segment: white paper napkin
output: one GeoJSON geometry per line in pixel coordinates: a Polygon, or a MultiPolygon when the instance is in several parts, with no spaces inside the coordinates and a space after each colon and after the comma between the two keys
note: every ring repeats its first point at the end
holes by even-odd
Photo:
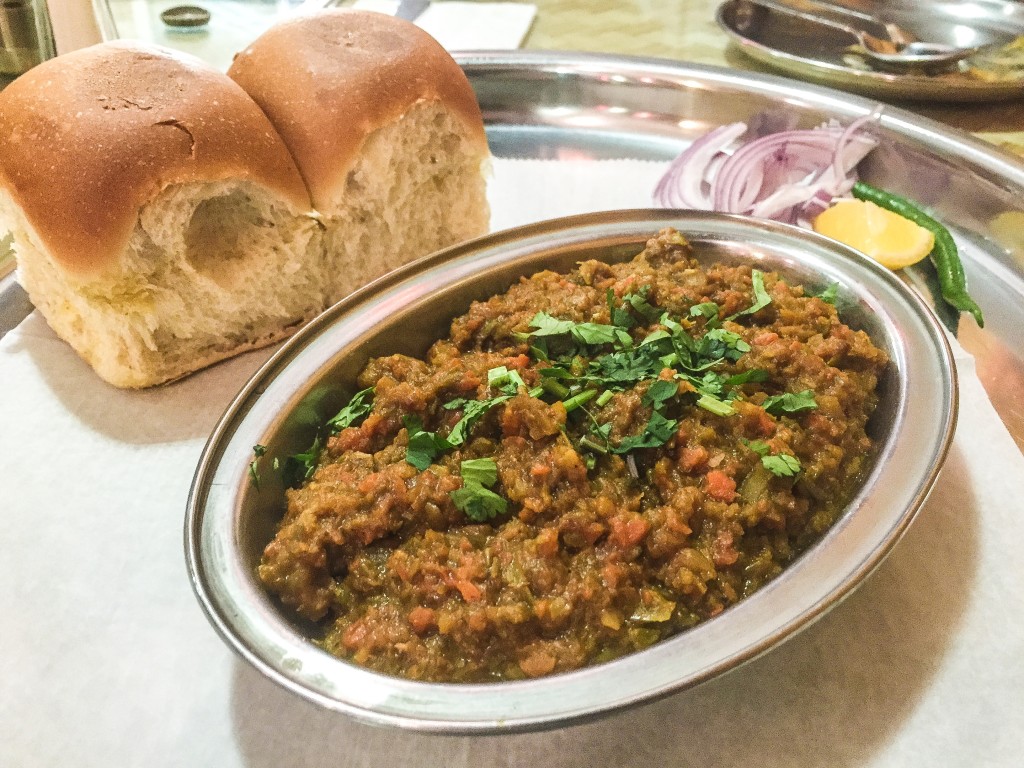
{"type": "MultiPolygon", "coordinates": [[[[511,50],[519,47],[528,33],[537,13],[536,5],[516,2],[463,2],[448,0],[443,2],[432,2],[420,16],[415,19],[415,23],[434,37],[449,51],[474,50],[511,50]]],[[[394,16],[400,3],[396,0],[357,0],[352,7],[381,12],[394,16]]]]}
{"type": "MultiPolygon", "coordinates": [[[[269,351],[251,353],[164,388],[130,393],[109,388],[56,337],[36,314],[0,342],[0,681],[0,765],[34,768],[144,767],[297,768],[328,766],[481,768],[495,766],[702,766],[1016,766],[1024,750],[1024,494],[1019,493],[1024,460],[989,403],[968,355],[959,350],[961,418],[948,461],[926,506],[887,560],[851,597],[801,634],[725,677],[653,704],[576,727],[528,735],[452,738],[367,726],[307,703],[273,684],[231,654],[206,621],[191,592],[183,562],[182,526],[189,485],[203,444],[221,412],[269,351]]],[[[620,161],[589,163],[497,160],[490,188],[497,226],[553,215],[646,204],[660,164],[620,161]]]]}

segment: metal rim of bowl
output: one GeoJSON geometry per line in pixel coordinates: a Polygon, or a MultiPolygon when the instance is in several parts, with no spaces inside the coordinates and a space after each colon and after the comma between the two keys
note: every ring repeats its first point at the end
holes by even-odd
{"type": "Polygon", "coordinates": [[[365,721],[430,732],[478,733],[532,730],[590,719],[699,684],[756,657],[821,616],[863,580],[895,545],[928,495],[948,451],[956,421],[958,395],[952,351],[937,321],[925,304],[892,273],[848,247],[793,226],[723,214],[645,209],[581,215],[503,231],[435,253],[384,277],[346,298],[301,330],[255,374],[224,413],[204,449],[189,496],[185,530],[185,550],[191,584],[206,615],[229,646],[269,678],[305,699],[365,721]],[[640,242],[664,226],[673,226],[697,244],[706,241],[740,242],[775,268],[807,268],[840,283],[861,311],[881,323],[896,373],[898,400],[891,430],[866,484],[833,527],[773,582],[713,619],[641,652],[599,665],[534,680],[483,684],[433,684],[384,676],[332,657],[315,647],[269,599],[238,555],[252,447],[281,424],[282,409],[295,407],[297,390],[312,387],[341,349],[358,349],[361,338],[401,307],[417,308],[438,291],[459,290],[502,266],[605,243],[640,242]]]}

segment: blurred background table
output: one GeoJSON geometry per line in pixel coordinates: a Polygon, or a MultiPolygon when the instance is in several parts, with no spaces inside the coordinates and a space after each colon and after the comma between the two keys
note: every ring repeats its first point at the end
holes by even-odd
{"type": "MultiPolygon", "coordinates": [[[[536,19],[522,46],[527,49],[582,51],[664,58],[766,73],[773,71],[740,52],[714,20],[718,3],[705,0],[534,0],[537,11],[536,19]]],[[[300,4],[294,0],[203,0],[200,4],[213,12],[210,25],[198,30],[174,30],[163,24],[158,16],[163,10],[181,4],[181,0],[107,0],[111,18],[119,36],[141,38],[191,52],[225,69],[234,53],[280,17],[293,12],[300,4]]],[[[906,102],[894,101],[896,105],[972,133],[1014,153],[1024,155],[1024,89],[1020,100],[982,104],[906,102]]],[[[343,0],[339,5],[351,5],[354,0],[343,0]]]]}
{"type": "MultiPolygon", "coordinates": [[[[610,52],[619,54],[662,57],[745,70],[779,74],[741,53],[715,21],[715,13],[718,3],[695,0],[537,0],[538,18],[525,47],[610,52]]],[[[977,135],[1018,153],[1024,153],[1024,88],[1020,100],[989,104],[940,104],[917,102],[893,101],[896,105],[977,135]]]]}

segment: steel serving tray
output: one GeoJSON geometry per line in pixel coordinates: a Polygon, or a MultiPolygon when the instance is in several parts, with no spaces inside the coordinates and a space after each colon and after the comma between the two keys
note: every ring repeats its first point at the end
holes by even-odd
{"type": "MultiPolygon", "coordinates": [[[[806,80],[836,86],[881,98],[945,102],[976,102],[1024,98],[1024,77],[999,80],[982,79],[963,70],[933,75],[921,72],[895,74],[871,69],[847,52],[849,36],[823,25],[747,0],[728,0],[719,6],[716,16],[718,23],[742,53],[782,73],[806,80]]],[[[1024,33],[1024,4],[1007,0],[979,0],[972,3],[911,0],[875,1],[856,3],[856,10],[876,15],[880,20],[897,23],[920,40],[963,47],[1006,44],[1024,33]]],[[[799,0],[780,0],[781,4],[821,14],[821,9],[799,0]]]]}
{"type": "Polygon", "coordinates": [[[853,250],[808,231],[783,224],[715,213],[638,210],[584,215],[505,231],[437,253],[387,276],[345,299],[298,333],[249,382],[220,421],[204,451],[190,495],[186,525],[186,554],[193,586],[211,622],[238,653],[276,682],[314,702],[368,721],[438,732],[496,732],[554,726],[616,710],[700,683],[762,653],[832,607],[882,561],[925,499],[946,455],[956,422],[957,384],[951,352],[936,318],[914,292],[887,270],[853,250]],[[310,628],[297,623],[262,590],[255,573],[263,549],[271,539],[285,505],[281,474],[269,471],[273,461],[308,448],[319,428],[355,392],[354,378],[370,357],[394,353],[420,355],[473,300],[486,298],[539,269],[567,270],[586,257],[620,261],[639,253],[647,239],[664,226],[676,226],[694,245],[695,256],[703,262],[751,263],[815,290],[839,283],[838,307],[845,322],[868,333],[893,360],[880,384],[880,406],[868,427],[881,447],[869,478],[831,530],[768,586],[711,620],[641,652],[583,670],[527,681],[464,685],[415,682],[382,675],[329,656],[307,639],[310,628]],[[266,446],[260,483],[252,483],[249,470],[255,444],[266,446]]]}
{"type": "MultiPolygon", "coordinates": [[[[668,161],[699,136],[718,125],[739,120],[780,120],[808,128],[832,117],[848,122],[875,109],[875,102],[835,90],[772,76],[695,64],[592,54],[518,51],[456,54],[476,90],[484,116],[493,153],[504,158],[588,159],[633,158],[668,161]]],[[[1024,162],[962,132],[894,107],[886,107],[877,129],[883,144],[860,166],[864,180],[921,202],[951,228],[963,255],[971,290],[986,313],[986,327],[980,330],[970,318],[949,315],[941,303],[932,302],[946,326],[975,358],[978,374],[994,406],[1020,447],[1024,448],[1024,353],[1019,330],[1024,327],[1024,162]]],[[[31,305],[13,277],[13,259],[0,257],[0,337],[31,311],[31,305]]],[[[937,289],[926,267],[915,267],[901,273],[929,302],[937,289]]]]}

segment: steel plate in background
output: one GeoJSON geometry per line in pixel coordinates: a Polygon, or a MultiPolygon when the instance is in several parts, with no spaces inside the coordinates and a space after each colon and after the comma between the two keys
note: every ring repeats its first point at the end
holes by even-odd
{"type": "MultiPolygon", "coordinates": [[[[845,50],[850,42],[849,36],[828,27],[746,0],[728,0],[718,8],[716,20],[743,54],[782,73],[814,82],[840,87],[880,98],[944,102],[976,102],[1024,98],[1024,61],[1016,79],[986,80],[961,70],[939,75],[919,73],[896,74],[872,70],[845,50]]],[[[860,2],[856,8],[898,24],[921,40],[958,46],[991,45],[1005,44],[1024,34],[1024,4],[1002,0],[982,0],[970,3],[895,0],[884,2],[860,2]]],[[[795,0],[780,0],[785,4],[805,10],[809,7],[795,0]]]]}
{"type": "Polygon", "coordinates": [[[450,248],[398,270],[345,299],[302,329],[250,380],[218,424],[202,455],[190,495],[186,525],[186,555],[193,587],[211,622],[232,648],[272,680],[308,700],[367,721],[435,732],[466,733],[529,730],[591,718],[696,685],[759,655],[819,617],[862,581],[892,548],[926,498],[946,456],[956,422],[957,386],[951,353],[941,329],[922,301],[889,271],[851,249],[803,229],[762,220],[713,213],[639,210],[585,215],[513,229],[450,248]],[[249,479],[254,445],[263,445],[267,463],[307,449],[322,424],[355,392],[355,377],[371,357],[395,353],[421,356],[469,304],[510,287],[520,276],[544,269],[567,270],[584,258],[624,261],[642,250],[647,239],[664,226],[675,226],[694,245],[694,256],[704,263],[754,263],[816,291],[838,282],[837,306],[844,321],[868,334],[892,359],[879,385],[879,407],[868,426],[880,450],[869,477],[832,528],[772,582],[718,616],[647,649],[603,664],[534,680],[481,684],[424,683],[383,675],[327,655],[308,639],[310,627],[299,625],[268,596],[256,579],[256,569],[286,505],[280,473],[265,473],[257,488],[249,479]]]}

